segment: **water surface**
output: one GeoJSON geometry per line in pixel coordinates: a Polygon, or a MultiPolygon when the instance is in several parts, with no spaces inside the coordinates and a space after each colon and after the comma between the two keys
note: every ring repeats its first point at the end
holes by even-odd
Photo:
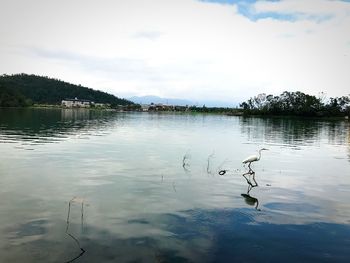
{"type": "Polygon", "coordinates": [[[350,242],[350,134],[348,121],[325,121],[305,119],[266,119],[205,115],[122,113],[82,110],[23,109],[0,109],[0,262],[235,262],[348,262],[350,242]],[[242,159],[257,152],[261,147],[266,147],[259,162],[252,164],[258,186],[248,191],[249,186],[242,175],[249,170],[241,164],[242,159]],[[227,171],[224,175],[218,175],[221,170],[227,171]]]}

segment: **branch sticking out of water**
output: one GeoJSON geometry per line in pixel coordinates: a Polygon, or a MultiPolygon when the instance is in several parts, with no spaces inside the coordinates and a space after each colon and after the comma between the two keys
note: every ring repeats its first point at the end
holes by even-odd
{"type": "Polygon", "coordinates": [[[176,190],[175,183],[174,181],[172,184],[174,192],[178,192],[176,190]]]}
{"type": "Polygon", "coordinates": [[[214,157],[215,153],[213,150],[212,154],[209,155],[207,159],[207,173],[210,174],[211,174],[210,167],[210,160],[214,157]]]}
{"type": "Polygon", "coordinates": [[[80,253],[80,254],[73,258],[65,262],[68,263],[72,262],[74,261],[81,257],[86,251],[82,248],[79,241],[74,235],[69,232],[70,221],[70,217],[71,207],[73,203],[81,203],[81,227],[83,230],[84,211],[84,199],[82,198],[75,197],[69,201],[67,217],[67,222],[66,229],[65,233],[71,238],[74,240],[81,252],[80,253]]]}
{"type": "Polygon", "coordinates": [[[189,172],[189,170],[190,169],[186,168],[190,166],[188,162],[189,158],[190,160],[190,154],[188,152],[183,156],[182,165],[183,169],[187,172],[189,172]]]}

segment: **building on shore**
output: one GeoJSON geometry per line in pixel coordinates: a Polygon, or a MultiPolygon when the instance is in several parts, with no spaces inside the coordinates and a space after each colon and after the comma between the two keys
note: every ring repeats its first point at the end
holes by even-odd
{"type": "Polygon", "coordinates": [[[148,111],[149,111],[149,109],[150,105],[148,104],[141,104],[141,110],[145,112],[148,111]]]}
{"type": "Polygon", "coordinates": [[[150,111],[150,112],[153,111],[189,111],[189,107],[188,105],[184,106],[171,105],[159,103],[156,104],[152,103],[150,104],[141,104],[141,111],[147,112],[150,111]]]}
{"type": "Polygon", "coordinates": [[[154,104],[155,103],[151,103],[149,106],[148,111],[172,111],[174,110],[174,106],[160,103],[154,104]]]}
{"type": "Polygon", "coordinates": [[[111,104],[105,103],[94,103],[94,105],[93,103],[94,107],[99,108],[110,108],[111,106],[111,104]]]}
{"type": "Polygon", "coordinates": [[[63,107],[72,108],[88,108],[95,104],[93,101],[82,99],[75,98],[73,99],[68,99],[62,100],[61,104],[63,107]]]}

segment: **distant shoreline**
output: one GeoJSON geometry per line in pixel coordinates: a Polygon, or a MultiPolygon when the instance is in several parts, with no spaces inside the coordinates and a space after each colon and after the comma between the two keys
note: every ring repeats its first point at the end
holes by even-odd
{"type": "Polygon", "coordinates": [[[129,112],[155,114],[170,114],[168,113],[177,114],[202,114],[219,115],[236,117],[270,119],[270,118],[283,119],[301,119],[324,120],[349,120],[349,116],[310,116],[288,115],[270,115],[246,114],[242,111],[238,109],[232,109],[236,112],[224,112],[203,111],[152,111],[130,110],[123,110],[112,108],[104,108],[98,107],[94,108],[82,107],[64,107],[60,105],[50,105],[44,104],[42,105],[37,105],[22,107],[21,106],[15,107],[0,107],[0,109],[47,109],[82,110],[97,111],[120,112],[125,112],[123,113],[129,112]]]}

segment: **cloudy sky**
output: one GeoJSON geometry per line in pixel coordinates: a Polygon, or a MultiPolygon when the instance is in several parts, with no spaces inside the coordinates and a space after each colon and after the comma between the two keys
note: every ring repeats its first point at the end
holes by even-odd
{"type": "Polygon", "coordinates": [[[121,97],[149,95],[196,100],[242,101],[260,93],[279,95],[283,90],[304,92],[315,95],[324,91],[328,97],[350,94],[350,1],[308,0],[255,1],[223,0],[6,0],[0,0],[0,74],[27,73],[48,76],[106,91],[121,97]]]}

